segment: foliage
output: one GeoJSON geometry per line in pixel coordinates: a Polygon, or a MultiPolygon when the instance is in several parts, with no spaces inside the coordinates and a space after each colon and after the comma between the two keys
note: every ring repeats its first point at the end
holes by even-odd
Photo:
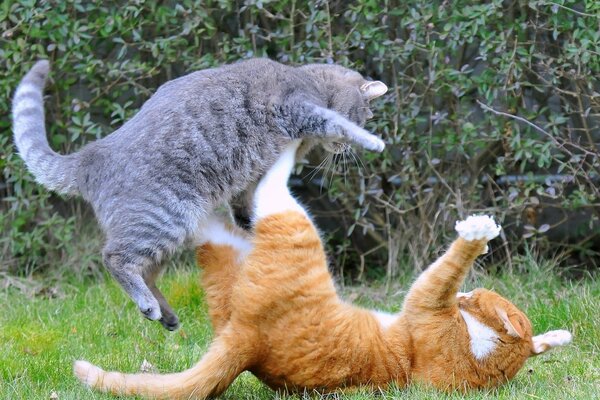
{"type": "MultiPolygon", "coordinates": [[[[255,56],[267,56],[286,63],[333,62],[351,66],[372,77],[388,82],[389,94],[374,103],[376,119],[368,125],[389,143],[384,156],[361,153],[362,170],[343,161],[303,188],[315,198],[321,181],[328,189],[329,203],[315,212],[319,215],[335,214],[338,230],[334,247],[335,259],[356,262],[367,251],[369,263],[385,265],[388,276],[395,275],[403,258],[419,269],[436,252],[453,221],[472,212],[489,212],[497,216],[509,233],[526,236],[525,241],[554,249],[557,242],[570,242],[588,264],[599,264],[591,250],[599,235],[600,52],[600,3],[594,0],[472,1],[381,1],[221,0],[166,2],[154,0],[112,3],[80,0],[58,1],[19,0],[0,4],[0,113],[8,117],[12,90],[35,58],[49,58],[53,66],[52,81],[47,90],[46,107],[50,142],[57,151],[68,153],[113,131],[132,115],[160,84],[187,72],[255,56]]],[[[73,199],[58,199],[33,182],[13,148],[9,117],[0,119],[0,179],[1,213],[0,269],[29,272],[64,259],[86,208],[73,199]]],[[[500,254],[509,253],[517,241],[505,238],[500,254]]]]}

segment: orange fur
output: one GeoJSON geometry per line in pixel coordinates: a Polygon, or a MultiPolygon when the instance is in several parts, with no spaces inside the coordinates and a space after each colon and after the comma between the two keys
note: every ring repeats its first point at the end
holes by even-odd
{"type": "Polygon", "coordinates": [[[233,246],[207,243],[197,249],[198,262],[204,269],[203,280],[216,337],[204,357],[191,369],[177,374],[124,374],[104,371],[87,364],[76,364],[75,371],[80,379],[101,390],[119,394],[139,394],[155,398],[208,398],[221,392],[243,371],[248,369],[273,389],[329,391],[365,385],[383,388],[392,383],[402,387],[414,380],[429,383],[441,389],[466,389],[496,386],[512,378],[534,351],[531,324],[525,315],[503,297],[481,288],[469,296],[457,297],[457,292],[474,260],[485,249],[486,241],[457,239],[443,256],[426,270],[411,287],[401,311],[391,326],[385,328],[371,311],[348,304],[339,298],[327,268],[326,258],[320,238],[310,219],[297,211],[288,211],[263,218],[256,223],[251,253],[242,261],[233,246]],[[471,339],[461,310],[493,330],[497,336],[493,352],[480,360],[475,357],[471,348],[471,339]]]}

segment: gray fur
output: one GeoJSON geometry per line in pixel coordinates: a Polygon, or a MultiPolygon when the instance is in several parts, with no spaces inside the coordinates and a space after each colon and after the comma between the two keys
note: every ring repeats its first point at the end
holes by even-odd
{"type": "Polygon", "coordinates": [[[48,61],[38,61],[23,79],[16,91],[13,102],[13,114],[15,142],[19,152],[38,182],[50,189],[63,194],[79,194],[91,204],[107,238],[103,254],[104,263],[147,318],[160,321],[169,329],[175,329],[179,323],[177,318],[154,283],[160,268],[161,258],[194,237],[196,229],[215,206],[228,201],[253,185],[273,163],[286,143],[293,138],[304,138],[314,142],[354,142],[370,150],[383,151],[383,142],[360,127],[369,115],[368,102],[373,95],[365,88],[366,81],[358,73],[338,66],[316,65],[289,67],[267,59],[254,59],[193,73],[163,84],[133,118],[107,137],[84,146],[79,152],[65,156],[57,154],[49,147],[45,131],[42,92],[49,69],[48,61]]]}

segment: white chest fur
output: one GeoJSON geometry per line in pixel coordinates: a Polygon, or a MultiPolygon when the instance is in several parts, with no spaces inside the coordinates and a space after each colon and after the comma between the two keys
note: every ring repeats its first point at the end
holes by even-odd
{"type": "Polygon", "coordinates": [[[478,360],[482,360],[494,350],[496,346],[496,341],[498,338],[498,334],[491,328],[482,323],[466,311],[460,310],[460,312],[466,324],[470,339],[471,350],[474,356],[478,360]]]}

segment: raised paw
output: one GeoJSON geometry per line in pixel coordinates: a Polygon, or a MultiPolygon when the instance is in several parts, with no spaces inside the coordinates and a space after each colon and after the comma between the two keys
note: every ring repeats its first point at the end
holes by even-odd
{"type": "Polygon", "coordinates": [[[357,126],[352,123],[344,121],[341,125],[343,129],[343,135],[351,141],[361,146],[366,149],[371,151],[382,152],[385,148],[385,142],[376,136],[372,134],[366,130],[357,126]]]}
{"type": "Polygon", "coordinates": [[[564,330],[553,330],[540,335],[535,336],[532,338],[533,346],[533,353],[538,354],[542,353],[554,347],[561,346],[571,343],[573,338],[572,334],[568,331],[564,330]]]}
{"type": "Polygon", "coordinates": [[[484,239],[488,241],[498,236],[500,231],[501,227],[495,223],[494,219],[490,216],[485,215],[477,216],[474,215],[469,217],[465,220],[456,222],[455,229],[461,238],[468,241],[479,240],[484,239]]]}
{"type": "Polygon", "coordinates": [[[368,142],[369,142],[365,147],[366,149],[377,152],[382,152],[385,148],[385,144],[382,140],[375,136],[370,136],[368,142]]]}

